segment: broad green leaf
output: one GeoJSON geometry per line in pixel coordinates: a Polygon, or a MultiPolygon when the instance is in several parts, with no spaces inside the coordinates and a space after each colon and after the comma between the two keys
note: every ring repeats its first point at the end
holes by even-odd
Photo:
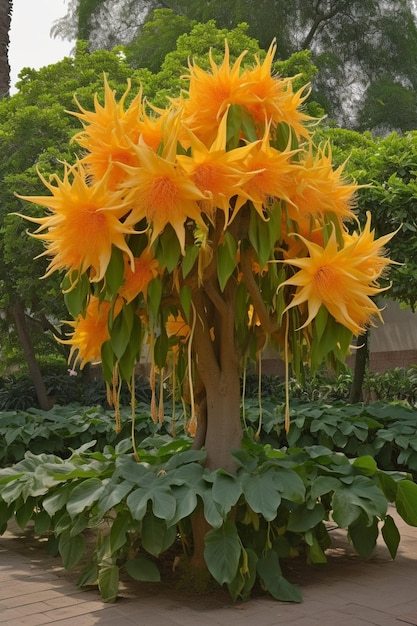
{"type": "Polygon", "coordinates": [[[110,531],[110,549],[112,553],[114,553],[127,543],[127,533],[131,526],[132,521],[130,515],[128,511],[125,510],[117,514],[116,518],[113,520],[110,531]]]}
{"type": "Polygon", "coordinates": [[[213,484],[212,493],[213,500],[219,505],[219,509],[225,516],[237,502],[242,492],[242,486],[238,478],[229,474],[223,473],[216,473],[213,484]]]}
{"type": "Polygon", "coordinates": [[[335,490],[340,487],[341,483],[337,478],[329,476],[320,476],[312,483],[310,495],[313,501],[322,496],[335,490]]]}
{"type": "Polygon", "coordinates": [[[309,509],[305,504],[301,504],[293,510],[289,514],[287,527],[289,531],[298,532],[304,532],[313,528],[325,518],[326,512],[322,504],[318,503],[313,509],[309,509]]]}
{"type": "Polygon", "coordinates": [[[197,506],[197,495],[190,485],[182,485],[178,486],[172,486],[171,491],[176,501],[176,508],[174,516],[170,518],[165,519],[169,525],[174,525],[190,516],[193,513],[197,506]]]}
{"type": "Polygon", "coordinates": [[[397,511],[407,524],[411,526],[417,526],[417,484],[409,480],[403,480],[398,483],[397,495],[395,503],[396,505],[397,511]]]}
{"type": "Polygon", "coordinates": [[[343,528],[349,527],[359,516],[362,511],[367,515],[369,523],[373,523],[373,518],[376,517],[384,518],[387,511],[387,501],[383,493],[371,479],[364,476],[355,476],[350,483],[335,490],[332,501],[333,511],[333,518],[338,525],[343,528]]]}
{"type": "Polygon", "coordinates": [[[154,350],[154,360],[157,367],[161,369],[165,367],[169,348],[169,341],[166,332],[165,328],[161,328],[161,331],[155,341],[154,350]]]}
{"type": "Polygon", "coordinates": [[[80,587],[97,584],[98,580],[98,566],[96,562],[93,561],[87,565],[83,570],[77,582],[77,586],[80,587]]]}
{"type": "Polygon", "coordinates": [[[97,506],[97,514],[100,518],[122,501],[132,489],[133,485],[126,481],[115,484],[113,481],[103,482],[103,488],[97,506]]]}
{"type": "Polygon", "coordinates": [[[230,150],[236,148],[239,144],[241,128],[242,118],[242,109],[241,105],[233,104],[229,106],[227,117],[227,122],[226,145],[227,149],[230,150]]]}
{"type": "Polygon", "coordinates": [[[208,569],[217,582],[221,585],[232,582],[238,569],[241,552],[241,546],[237,530],[235,524],[230,520],[226,520],[220,528],[210,530],[205,537],[205,543],[204,556],[208,569]]]}
{"type": "Polygon", "coordinates": [[[36,535],[44,535],[47,531],[51,529],[51,519],[47,512],[44,510],[38,513],[35,518],[34,523],[34,531],[36,535]]]}
{"type": "Polygon", "coordinates": [[[378,527],[378,521],[375,517],[370,525],[365,514],[362,513],[354,523],[349,526],[349,535],[352,541],[354,547],[358,554],[364,558],[369,558],[372,554],[375,548],[379,532],[378,527]]]}
{"type": "Polygon", "coordinates": [[[128,560],[126,563],[125,568],[128,574],[134,579],[143,582],[160,582],[161,578],[158,568],[154,562],[140,554],[136,558],[128,560]]]}
{"type": "Polygon", "coordinates": [[[58,548],[62,558],[63,564],[66,569],[70,569],[75,566],[84,555],[86,547],[86,540],[84,536],[79,534],[72,536],[68,533],[62,533],[59,538],[58,548]]]}
{"type": "Polygon", "coordinates": [[[262,514],[266,521],[272,521],[276,517],[278,508],[281,502],[281,495],[276,485],[275,469],[270,469],[263,473],[243,476],[242,478],[243,492],[247,502],[254,512],[262,514]]]}
{"type": "Polygon", "coordinates": [[[240,596],[244,600],[248,600],[250,592],[256,580],[256,566],[258,558],[256,554],[253,550],[249,549],[248,550],[242,549],[241,552],[241,556],[238,569],[235,578],[227,585],[229,593],[234,601],[240,596]]]}
{"type": "Polygon", "coordinates": [[[280,468],[275,475],[275,484],[277,489],[280,493],[281,497],[293,502],[302,503],[305,499],[305,487],[304,483],[298,474],[294,471],[290,469],[280,468]]]}
{"type": "Polygon", "coordinates": [[[69,495],[66,507],[69,514],[72,518],[81,513],[86,508],[94,503],[99,499],[104,488],[101,480],[97,478],[90,478],[83,481],[74,488],[69,495]]]}
{"type": "Polygon", "coordinates": [[[302,602],[301,590],[286,580],[282,574],[278,556],[274,550],[269,550],[266,555],[258,560],[257,565],[257,571],[264,585],[270,594],[275,598],[281,601],[294,602],[302,602]]]}
{"type": "Polygon", "coordinates": [[[175,540],[177,533],[176,526],[167,527],[165,520],[156,517],[151,513],[147,513],[142,522],[142,532],[141,536],[143,548],[148,552],[154,556],[158,556],[172,545],[175,540]]]}
{"type": "Polygon", "coordinates": [[[365,455],[367,456],[362,456],[357,458],[353,461],[353,465],[361,469],[366,476],[372,476],[378,471],[378,467],[376,462],[374,458],[369,455],[365,455]]]}
{"type": "Polygon", "coordinates": [[[34,513],[34,509],[36,505],[36,498],[30,497],[16,510],[15,517],[16,521],[22,530],[26,526],[27,522],[31,519],[34,513]]]}
{"type": "Polygon", "coordinates": [[[71,485],[66,485],[60,487],[56,490],[52,492],[52,494],[45,497],[42,503],[43,507],[52,518],[58,510],[63,508],[66,504],[69,495],[71,491],[71,485]]]}
{"type": "Polygon", "coordinates": [[[119,584],[119,567],[115,565],[112,565],[103,567],[99,568],[98,581],[98,586],[100,591],[101,597],[104,602],[109,603],[115,602],[117,596],[119,584]]]}
{"type": "Polygon", "coordinates": [[[385,519],[384,524],[382,528],[382,535],[392,558],[395,559],[400,541],[400,534],[393,518],[388,514],[385,519]]]}

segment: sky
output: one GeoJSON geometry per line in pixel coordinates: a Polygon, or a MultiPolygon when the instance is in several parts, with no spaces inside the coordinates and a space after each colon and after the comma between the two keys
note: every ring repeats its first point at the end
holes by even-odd
{"type": "Polygon", "coordinates": [[[54,21],[67,13],[67,4],[65,0],[14,0],[10,37],[9,56],[9,61],[11,68],[11,93],[15,93],[14,85],[17,79],[18,74],[24,66],[36,69],[56,62],[69,55],[73,47],[73,42],[50,38],[50,30],[54,21]]]}

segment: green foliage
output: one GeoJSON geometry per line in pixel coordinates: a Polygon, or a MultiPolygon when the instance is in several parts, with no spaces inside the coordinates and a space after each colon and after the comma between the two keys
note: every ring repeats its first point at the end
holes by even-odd
{"type": "Polygon", "coordinates": [[[64,460],[52,454],[27,452],[23,460],[9,468],[0,470],[0,527],[3,532],[9,518],[14,515],[22,528],[32,519],[36,534],[49,534],[51,545],[55,542],[65,567],[81,569],[79,585],[97,584],[104,601],[115,601],[121,569],[136,580],[154,582],[160,579],[158,566],[168,549],[189,555],[191,518],[200,505],[211,528],[205,539],[205,557],[209,571],[219,585],[227,585],[233,599],[248,596],[258,576],[267,592],[279,600],[301,602],[300,590],[284,577],[280,563],[291,556],[302,555],[309,562],[326,562],[325,552],[331,543],[329,517],[346,530],[358,554],[369,557],[379,533],[378,522],[383,521],[382,535],[393,557],[398,547],[398,530],[393,519],[388,513],[388,502],[394,502],[400,515],[410,524],[417,525],[416,495],[417,487],[405,474],[382,472],[370,456],[356,458],[353,462],[345,456],[321,445],[292,448],[284,451],[246,439],[242,449],[234,452],[238,468],[233,476],[221,470],[211,472],[204,468],[205,451],[191,450],[190,439],[156,436],[143,440],[138,450],[138,461],[131,452],[129,440],[122,440],[114,447],[108,444],[102,451],[90,449],[94,443],[87,443],[64,460]],[[95,527],[96,544],[86,543],[85,530],[95,527]]]}

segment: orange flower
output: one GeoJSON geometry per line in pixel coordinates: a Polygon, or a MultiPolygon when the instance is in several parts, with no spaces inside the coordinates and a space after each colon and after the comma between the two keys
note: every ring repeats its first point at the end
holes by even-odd
{"type": "Polygon", "coordinates": [[[103,344],[110,338],[108,327],[108,317],[111,307],[111,303],[107,301],[101,301],[97,298],[92,296],[89,302],[84,316],[80,315],[74,322],[68,322],[74,329],[71,339],[66,341],[62,341],[62,343],[71,345],[69,360],[70,363],[76,353],[76,356],[73,362],[74,367],[79,360],[81,369],[89,362],[99,362],[101,359],[101,349],[103,344]]]}
{"type": "Polygon", "coordinates": [[[131,144],[137,144],[140,137],[156,151],[162,139],[162,126],[163,118],[156,115],[147,115],[142,98],[142,88],[125,111],[125,103],[131,87],[130,80],[126,90],[118,103],[115,97],[115,93],[108,84],[106,77],[104,77],[105,99],[103,107],[99,102],[96,94],[94,100],[94,112],[87,111],[76,101],[81,111],[71,113],[83,121],[84,130],[76,134],[72,139],[89,152],[82,160],[83,164],[87,166],[89,172],[98,180],[102,179],[111,165],[111,172],[108,178],[108,187],[113,189],[126,178],[126,171],[119,164],[138,165],[138,158],[131,144]]]}
{"type": "Polygon", "coordinates": [[[242,84],[237,97],[236,102],[246,107],[256,123],[261,124],[271,122],[274,129],[278,123],[285,122],[292,128],[298,137],[309,137],[309,132],[305,125],[306,121],[311,121],[311,117],[301,112],[300,108],[309,95],[309,90],[304,87],[296,93],[293,92],[292,84],[295,78],[280,78],[273,73],[273,63],[276,52],[276,43],[273,41],[262,64],[257,56],[255,67],[246,67],[241,78],[242,84]]]}
{"type": "Polygon", "coordinates": [[[181,155],[177,156],[177,161],[198,189],[205,195],[206,199],[200,202],[203,210],[209,217],[213,216],[217,208],[223,211],[225,218],[225,227],[229,223],[230,200],[241,193],[243,183],[255,175],[249,170],[246,163],[247,157],[253,148],[251,144],[247,146],[234,149],[226,152],[227,126],[227,111],[220,122],[217,135],[209,149],[190,131],[188,135],[191,148],[191,156],[181,155]]]}
{"type": "Polygon", "coordinates": [[[345,326],[355,335],[361,334],[370,322],[371,316],[375,315],[381,318],[379,309],[370,297],[376,295],[384,290],[375,285],[374,278],[360,270],[360,258],[367,259],[373,256],[378,256],[379,252],[376,247],[372,249],[367,246],[362,247],[362,258],[359,252],[359,247],[356,255],[352,254],[354,245],[339,249],[334,229],[325,248],[300,237],[309,251],[309,257],[284,260],[284,262],[300,269],[293,276],[282,283],[281,287],[287,285],[296,286],[297,290],[286,310],[296,306],[303,307],[305,303],[308,308],[308,316],[302,328],[311,323],[323,304],[336,321],[345,326]]]}
{"type": "Polygon", "coordinates": [[[145,219],[152,232],[150,240],[150,246],[162,232],[167,224],[171,225],[176,232],[183,254],[185,247],[185,221],[190,218],[203,227],[204,225],[198,200],[204,200],[206,197],[181,169],[177,167],[176,162],[158,155],[150,148],[141,142],[136,148],[141,166],[134,169],[126,166],[130,178],[122,185],[129,191],[127,195],[132,207],[132,212],[128,219],[130,223],[137,223],[145,219]]]}
{"type": "Polygon", "coordinates": [[[216,135],[219,122],[227,110],[229,105],[235,103],[235,95],[241,85],[240,66],[246,52],[242,53],[231,67],[228,43],[226,42],[223,62],[218,66],[214,61],[210,50],[210,60],[211,72],[207,72],[196,65],[189,64],[189,75],[184,78],[189,78],[189,97],[173,101],[184,113],[184,123],[207,145],[211,145],[216,135]]]}
{"type": "Polygon", "coordinates": [[[140,257],[134,257],[134,267],[133,271],[127,255],[125,258],[125,268],[124,281],[119,290],[118,295],[124,298],[127,304],[131,302],[139,293],[143,293],[145,299],[149,282],[158,275],[158,263],[153,255],[151,250],[148,248],[141,253],[140,257]]]}
{"type": "Polygon", "coordinates": [[[22,217],[41,226],[31,235],[46,242],[47,249],[41,254],[53,257],[49,265],[45,277],[58,270],[85,272],[91,268],[91,280],[97,282],[103,279],[111,257],[112,245],[127,253],[133,264],[133,256],[126,241],[126,235],[135,233],[132,227],[121,221],[130,208],[120,192],[112,192],[107,189],[107,176],[93,184],[89,184],[88,176],[80,164],[78,168],[66,166],[62,182],[57,175],[53,177],[56,185],[50,184],[40,175],[44,185],[52,192],[52,196],[18,196],[23,199],[48,208],[53,212],[44,218],[22,217]]]}
{"type": "Polygon", "coordinates": [[[268,211],[268,205],[276,200],[288,200],[292,192],[294,169],[298,167],[291,162],[291,158],[297,151],[280,152],[269,144],[270,134],[268,125],[262,140],[251,152],[248,157],[247,164],[248,169],[254,173],[250,179],[243,187],[248,197],[252,202],[254,207],[261,217],[266,217],[264,213],[268,211]]]}
{"type": "Polygon", "coordinates": [[[335,169],[333,168],[331,150],[329,144],[314,154],[312,145],[299,164],[301,166],[292,170],[292,193],[287,207],[290,218],[296,221],[305,216],[322,216],[327,212],[332,212],[342,220],[356,218],[352,210],[354,203],[354,196],[357,190],[357,185],[343,182],[343,165],[335,169]]]}

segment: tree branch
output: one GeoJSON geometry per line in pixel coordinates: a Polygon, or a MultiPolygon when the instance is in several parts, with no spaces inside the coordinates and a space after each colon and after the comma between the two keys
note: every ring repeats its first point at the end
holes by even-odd
{"type": "Polygon", "coordinates": [[[240,262],[243,275],[246,286],[251,297],[254,308],[259,318],[264,331],[270,335],[278,330],[277,322],[269,314],[262,297],[257,284],[254,278],[252,270],[251,248],[245,250],[241,250],[240,262]]]}

